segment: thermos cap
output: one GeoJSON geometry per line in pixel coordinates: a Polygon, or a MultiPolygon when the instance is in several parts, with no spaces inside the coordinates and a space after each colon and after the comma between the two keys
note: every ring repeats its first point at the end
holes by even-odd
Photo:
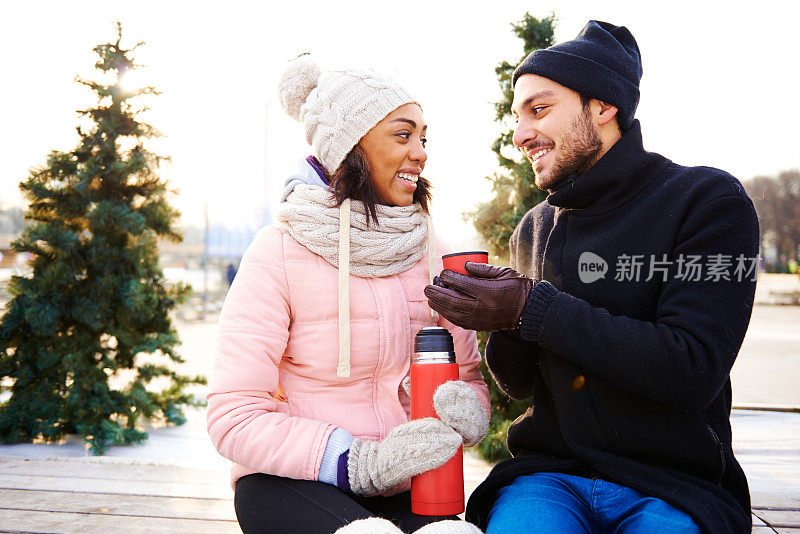
{"type": "Polygon", "coordinates": [[[450,333],[446,329],[439,327],[424,327],[415,335],[414,363],[437,363],[444,362],[455,363],[455,356],[453,339],[450,333]]]}

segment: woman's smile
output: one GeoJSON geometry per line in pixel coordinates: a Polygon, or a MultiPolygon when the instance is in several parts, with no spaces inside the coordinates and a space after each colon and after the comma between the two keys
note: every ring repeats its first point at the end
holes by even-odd
{"type": "Polygon", "coordinates": [[[359,143],[368,162],[372,183],[383,204],[393,206],[410,206],[413,202],[418,180],[427,160],[427,155],[425,150],[427,126],[424,122],[421,108],[416,104],[404,104],[389,114],[362,138],[359,143]]]}

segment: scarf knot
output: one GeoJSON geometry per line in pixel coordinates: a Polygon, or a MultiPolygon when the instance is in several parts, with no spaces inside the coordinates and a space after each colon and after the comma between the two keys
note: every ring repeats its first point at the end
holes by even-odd
{"type": "Polygon", "coordinates": [[[428,226],[425,214],[418,203],[403,207],[376,205],[378,224],[367,224],[367,211],[362,201],[350,200],[350,210],[343,210],[336,206],[334,198],[329,189],[305,184],[298,184],[280,205],[277,218],[294,239],[335,267],[339,268],[340,218],[349,216],[349,273],[364,278],[389,276],[406,271],[418,262],[426,252],[428,237],[428,226]]]}
{"type": "MultiPolygon", "coordinates": [[[[425,215],[419,204],[403,207],[376,205],[378,224],[372,227],[367,224],[367,212],[363,202],[347,199],[338,208],[329,188],[293,182],[287,189],[277,217],[294,239],[338,269],[339,361],[337,367],[337,376],[343,378],[350,377],[350,341],[349,274],[369,278],[394,275],[411,269],[428,250],[429,280],[432,280],[435,264],[435,233],[430,218],[425,215]]],[[[431,315],[436,318],[436,313],[431,309],[431,315]]]]}

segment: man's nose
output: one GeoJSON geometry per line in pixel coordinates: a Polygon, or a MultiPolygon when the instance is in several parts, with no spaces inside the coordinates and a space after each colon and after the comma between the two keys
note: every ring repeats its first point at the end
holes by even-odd
{"type": "Polygon", "coordinates": [[[525,146],[536,135],[534,130],[528,126],[527,121],[520,120],[515,127],[512,139],[515,147],[519,148],[525,146]]]}

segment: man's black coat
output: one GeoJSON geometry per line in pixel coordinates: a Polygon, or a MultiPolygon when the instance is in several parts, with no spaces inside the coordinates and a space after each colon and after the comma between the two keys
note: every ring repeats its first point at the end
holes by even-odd
{"type": "Polygon", "coordinates": [[[515,458],[499,463],[470,499],[466,518],[484,527],[497,491],[521,474],[550,471],[601,477],[662,499],[691,515],[705,533],[745,533],[751,530],[750,501],[746,477],[732,453],[730,419],[731,398],[730,371],[747,330],[753,303],[759,242],[757,215],[739,180],[716,168],[680,166],[657,154],[644,152],[638,120],[588,172],[562,181],[548,198],[527,213],[510,239],[512,267],[534,279],[548,282],[536,284],[523,313],[521,330],[492,333],[486,349],[486,361],[500,387],[513,398],[532,398],[531,408],[508,429],[508,446],[515,458]]]}

